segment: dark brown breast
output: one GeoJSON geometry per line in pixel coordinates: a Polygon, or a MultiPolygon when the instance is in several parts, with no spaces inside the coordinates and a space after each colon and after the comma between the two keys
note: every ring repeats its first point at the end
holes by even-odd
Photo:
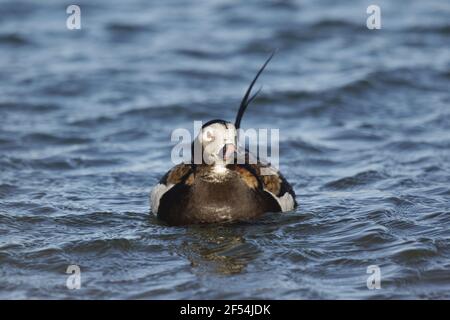
{"type": "Polygon", "coordinates": [[[187,178],[185,183],[180,183],[174,186],[161,198],[158,213],[159,218],[173,225],[204,223],[212,223],[229,221],[244,220],[255,218],[266,212],[273,212],[280,211],[280,207],[275,199],[262,189],[257,180],[253,177],[237,170],[227,170],[227,175],[219,175],[213,172],[211,166],[200,166],[194,171],[192,176],[187,178]]]}

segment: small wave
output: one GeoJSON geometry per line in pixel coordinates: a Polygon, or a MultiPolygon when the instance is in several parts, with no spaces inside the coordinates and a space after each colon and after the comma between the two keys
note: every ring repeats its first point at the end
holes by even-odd
{"type": "Polygon", "coordinates": [[[303,164],[306,165],[313,167],[318,167],[322,168],[319,170],[323,170],[323,168],[328,168],[339,165],[339,161],[336,161],[325,156],[326,157],[309,157],[300,161],[294,161],[293,165],[294,164],[299,165],[303,164]]]}
{"type": "Polygon", "coordinates": [[[54,219],[54,223],[69,226],[85,227],[94,226],[107,226],[124,225],[128,225],[134,221],[142,221],[149,217],[145,212],[145,214],[134,212],[124,212],[124,213],[105,211],[96,211],[92,212],[80,214],[73,214],[61,216],[54,219]]]}
{"type": "Polygon", "coordinates": [[[94,86],[88,81],[80,80],[62,80],[57,84],[53,83],[49,84],[48,80],[38,92],[51,96],[58,96],[62,97],[75,96],[85,94],[93,90],[94,86]]]}
{"type": "Polygon", "coordinates": [[[100,125],[105,125],[114,122],[116,119],[110,116],[106,116],[102,115],[103,116],[99,116],[92,118],[88,118],[73,120],[68,121],[68,124],[73,126],[77,126],[89,128],[94,127],[94,128],[100,125]]]}
{"type": "Polygon", "coordinates": [[[338,190],[343,190],[355,188],[363,186],[382,180],[386,179],[388,176],[384,173],[374,170],[367,171],[361,172],[353,176],[343,178],[326,183],[324,186],[326,188],[338,190]]]}
{"type": "Polygon", "coordinates": [[[384,140],[385,136],[384,138],[382,135],[370,132],[366,132],[361,130],[355,129],[344,129],[337,132],[333,132],[331,136],[330,136],[325,139],[332,141],[346,140],[357,141],[380,141],[384,140]]]}
{"type": "MultiPolygon", "coordinates": [[[[428,120],[423,123],[423,126],[427,128],[432,127],[447,129],[447,130],[450,129],[450,114],[437,113],[433,118],[428,120]]],[[[449,80],[450,78],[450,72],[449,74],[449,80]]]]}
{"type": "Polygon", "coordinates": [[[39,4],[28,1],[22,1],[19,6],[16,1],[10,0],[8,1],[2,1],[2,4],[0,8],[0,15],[5,18],[14,18],[16,19],[20,18],[24,18],[28,16],[34,12],[40,7],[39,4]]]}
{"type": "Polygon", "coordinates": [[[5,198],[18,192],[19,188],[17,186],[9,184],[0,184],[0,196],[1,198],[5,198]]]}
{"type": "Polygon", "coordinates": [[[28,259],[32,259],[47,258],[57,256],[64,252],[63,251],[63,250],[59,247],[53,245],[47,246],[35,249],[29,250],[25,253],[25,258],[28,259]]]}
{"type": "Polygon", "coordinates": [[[438,34],[446,36],[450,35],[450,25],[443,25],[427,26],[423,25],[425,26],[413,26],[406,28],[408,29],[403,30],[408,33],[425,33],[438,34]]]}
{"type": "MultiPolygon", "coordinates": [[[[5,225],[9,225],[11,227],[16,227],[20,225],[27,224],[35,225],[51,221],[51,217],[43,215],[44,216],[37,215],[27,214],[29,213],[21,214],[17,214],[1,213],[0,211],[0,222],[5,225]]],[[[19,208],[22,212],[26,211],[31,210],[39,206],[39,204],[35,203],[27,202],[29,203],[21,202],[11,202],[7,204],[11,207],[19,208]]]]}
{"type": "Polygon", "coordinates": [[[113,22],[105,25],[105,30],[109,37],[109,41],[112,45],[116,46],[120,44],[126,45],[127,44],[134,45],[137,38],[143,36],[147,36],[145,40],[147,44],[152,40],[151,35],[157,30],[154,26],[143,24],[136,23],[118,22],[113,22]]]}
{"type": "Polygon", "coordinates": [[[106,25],[106,29],[111,32],[113,33],[128,34],[134,34],[138,32],[144,32],[153,31],[154,27],[150,25],[138,24],[137,23],[133,24],[125,22],[111,22],[106,25]]]}
{"type": "Polygon", "coordinates": [[[334,267],[338,266],[347,267],[361,267],[365,266],[364,261],[363,259],[356,259],[341,257],[336,257],[338,258],[333,258],[323,261],[324,266],[330,266],[334,267]]]}
{"type": "Polygon", "coordinates": [[[211,60],[222,59],[226,58],[229,55],[225,52],[221,51],[217,51],[207,50],[196,48],[183,48],[175,50],[176,53],[187,57],[195,58],[204,60],[211,59],[211,60]]]}
{"type": "Polygon", "coordinates": [[[424,214],[420,217],[419,216],[419,220],[423,221],[427,221],[427,222],[432,220],[434,221],[438,221],[444,225],[448,225],[446,224],[450,223],[450,212],[446,211],[437,211],[433,212],[424,214]]]}
{"type": "MultiPolygon", "coordinates": [[[[383,149],[395,151],[401,151],[405,152],[407,151],[416,152],[420,150],[427,150],[425,149],[434,150],[440,147],[437,143],[426,142],[424,141],[402,140],[398,141],[390,142],[383,146],[383,149]]],[[[447,148],[445,145],[442,147],[447,148]]]]}
{"type": "Polygon", "coordinates": [[[0,158],[0,165],[5,167],[17,169],[21,168],[24,169],[35,169],[58,170],[71,170],[83,168],[112,166],[123,163],[124,159],[114,158],[89,158],[73,157],[53,156],[44,158],[32,159],[26,159],[14,157],[4,156],[0,158]]]}
{"type": "MultiPolygon", "coordinates": [[[[281,47],[285,49],[311,42],[318,42],[324,38],[328,38],[332,35],[336,33],[348,32],[357,33],[365,32],[364,28],[361,28],[359,24],[348,21],[336,19],[324,19],[319,21],[308,24],[302,23],[292,24],[286,28],[282,28],[274,32],[270,39],[272,41],[276,39],[278,47],[281,47]]],[[[264,40],[265,46],[261,43],[259,45],[266,48],[269,40],[264,40]]],[[[256,44],[251,42],[247,46],[246,50],[251,50],[250,46],[256,44]]],[[[261,40],[255,40],[257,45],[261,40]]]]}
{"type": "Polygon", "coordinates": [[[199,105],[192,109],[189,105],[182,106],[184,105],[172,104],[174,105],[158,106],[154,106],[144,107],[127,110],[117,115],[121,118],[128,117],[128,116],[135,117],[137,116],[142,117],[147,117],[155,119],[162,119],[173,118],[176,116],[187,117],[191,120],[193,119],[204,118],[210,115],[208,107],[203,107],[199,105]]]}
{"type": "Polygon", "coordinates": [[[434,87],[436,76],[443,76],[435,71],[429,69],[419,68],[400,67],[386,70],[379,70],[366,73],[363,77],[342,85],[337,88],[331,88],[322,93],[332,94],[342,96],[362,94],[369,90],[374,91],[384,91],[394,86],[398,90],[401,88],[406,88],[429,89],[434,87]]]}
{"type": "MultiPolygon", "coordinates": [[[[439,195],[450,196],[450,189],[446,188],[440,192],[439,195]]],[[[439,170],[440,172],[440,167],[439,170]]]]}
{"type": "Polygon", "coordinates": [[[309,26],[312,30],[323,29],[331,29],[334,31],[337,29],[349,29],[354,30],[361,31],[361,26],[358,24],[354,22],[346,20],[338,19],[323,19],[319,21],[309,25],[309,26]]]}
{"type": "Polygon", "coordinates": [[[413,244],[404,244],[398,249],[391,253],[392,258],[403,263],[411,263],[430,258],[437,255],[438,251],[436,247],[430,244],[428,245],[426,244],[417,243],[413,244]]]}
{"type": "Polygon", "coordinates": [[[91,142],[92,140],[88,138],[76,137],[64,137],[46,133],[31,133],[33,134],[28,134],[22,137],[21,140],[26,143],[31,143],[36,144],[43,143],[41,144],[64,145],[85,144],[91,142]]]}
{"type": "Polygon", "coordinates": [[[383,208],[381,209],[375,209],[371,210],[366,213],[367,218],[368,218],[375,221],[380,221],[390,217],[394,214],[393,211],[393,210],[383,208]]]}
{"type": "MultiPolygon", "coordinates": [[[[301,106],[301,108],[289,108],[291,115],[302,116],[318,116],[331,113],[340,119],[343,115],[363,117],[367,115],[378,117],[384,113],[388,114],[392,116],[391,110],[400,114],[403,110],[392,110],[390,106],[374,109],[373,103],[366,103],[363,101],[355,101],[354,99],[365,99],[366,95],[372,96],[378,94],[382,96],[393,87],[399,89],[410,90],[414,88],[422,90],[435,90],[436,77],[442,77],[442,74],[432,70],[406,68],[402,67],[365,73],[357,78],[343,83],[337,83],[336,85],[310,91],[290,89],[286,90],[273,92],[269,95],[265,94],[261,94],[258,99],[258,103],[267,105],[278,104],[295,104],[301,106]]],[[[441,118],[436,121],[443,121],[441,118]]]]}
{"type": "Polygon", "coordinates": [[[188,79],[194,80],[198,79],[203,81],[210,79],[215,81],[222,80],[238,80],[241,76],[234,72],[228,72],[220,71],[216,69],[201,70],[196,68],[188,68],[184,69],[179,68],[166,71],[165,74],[180,77],[190,78],[188,79]]]}
{"type": "Polygon", "coordinates": [[[271,105],[275,104],[295,102],[300,103],[310,100],[314,99],[316,97],[316,93],[302,90],[286,90],[282,91],[275,91],[269,95],[262,92],[258,95],[257,100],[259,104],[271,105]]]}
{"type": "Polygon", "coordinates": [[[124,142],[133,141],[137,141],[144,138],[148,137],[148,133],[140,130],[134,129],[130,129],[128,130],[124,130],[109,135],[104,138],[105,141],[124,142]]]}
{"type": "Polygon", "coordinates": [[[136,241],[132,239],[122,238],[112,238],[110,239],[101,239],[83,240],[79,240],[74,242],[68,243],[64,246],[64,250],[68,250],[75,253],[86,253],[91,252],[99,254],[103,252],[111,250],[128,251],[136,247],[136,241]]]}
{"type": "Polygon", "coordinates": [[[9,146],[7,145],[11,145],[12,146],[14,142],[14,139],[8,139],[0,138],[0,145],[4,147],[9,146]]]}
{"type": "Polygon", "coordinates": [[[374,247],[375,245],[390,244],[395,238],[394,236],[387,232],[388,228],[381,226],[374,226],[366,229],[362,231],[360,235],[354,240],[357,245],[368,247],[374,247]]]}
{"type": "Polygon", "coordinates": [[[321,145],[309,143],[301,139],[289,139],[286,144],[283,143],[282,147],[288,149],[292,148],[296,150],[300,150],[309,153],[317,154],[321,154],[332,151],[334,149],[321,145]]]}
{"type": "Polygon", "coordinates": [[[44,104],[38,103],[33,103],[13,102],[9,102],[5,101],[7,102],[0,102],[0,111],[19,112],[37,112],[35,113],[49,112],[57,110],[61,108],[61,106],[53,103],[44,104]]]}
{"type": "Polygon", "coordinates": [[[398,218],[394,218],[394,217],[389,220],[385,222],[386,226],[390,228],[391,230],[397,234],[399,234],[401,231],[416,232],[420,231],[420,228],[416,222],[412,220],[407,219],[407,217],[403,218],[401,216],[398,218]]]}
{"type": "Polygon", "coordinates": [[[19,46],[23,46],[31,44],[31,42],[26,38],[21,35],[14,33],[10,33],[12,34],[0,34],[0,45],[8,45],[17,47],[19,46]]]}
{"type": "Polygon", "coordinates": [[[399,207],[403,207],[407,206],[408,207],[414,205],[414,203],[404,198],[400,197],[393,196],[386,199],[386,201],[387,201],[399,207]]]}
{"type": "Polygon", "coordinates": [[[1,224],[6,226],[7,225],[13,225],[15,221],[15,218],[12,216],[4,212],[0,211],[0,222],[1,224]]]}

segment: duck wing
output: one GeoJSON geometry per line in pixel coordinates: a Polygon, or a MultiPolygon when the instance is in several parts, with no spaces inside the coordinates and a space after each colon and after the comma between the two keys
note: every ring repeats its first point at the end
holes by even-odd
{"type": "Polygon", "coordinates": [[[152,213],[156,215],[158,211],[161,198],[171,189],[176,186],[189,186],[193,183],[194,177],[194,170],[192,164],[181,163],[175,166],[171,169],[161,178],[159,182],[152,190],[150,194],[151,206],[152,213]]]}
{"type": "Polygon", "coordinates": [[[271,164],[253,156],[248,150],[245,150],[245,164],[235,164],[235,169],[250,188],[261,188],[276,200],[282,212],[290,211],[297,207],[296,196],[292,187],[286,179],[280,172],[280,171],[270,165],[271,164]]]}

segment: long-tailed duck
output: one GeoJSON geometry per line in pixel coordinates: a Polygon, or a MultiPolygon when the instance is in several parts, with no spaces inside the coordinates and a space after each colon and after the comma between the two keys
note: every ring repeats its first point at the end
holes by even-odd
{"type": "Polygon", "coordinates": [[[260,75],[273,56],[273,52],[253,79],[243,98],[234,124],[223,120],[212,120],[204,124],[197,137],[192,143],[192,151],[191,162],[178,164],[166,173],[152,190],[150,196],[152,212],[159,218],[171,225],[179,225],[222,222],[254,219],[266,212],[283,212],[292,210],[297,206],[294,190],[279,171],[258,159],[251,161],[252,155],[246,150],[240,151],[237,144],[237,131],[246,108],[257,95],[259,91],[250,97],[253,86],[260,75]],[[194,150],[201,150],[200,161],[194,161],[194,150]],[[236,161],[240,156],[245,158],[245,162],[241,161],[236,161]],[[196,149],[196,145],[202,147],[196,149]]]}

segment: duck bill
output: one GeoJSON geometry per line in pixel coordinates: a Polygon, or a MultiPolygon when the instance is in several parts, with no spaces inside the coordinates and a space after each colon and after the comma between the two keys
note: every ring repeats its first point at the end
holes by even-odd
{"type": "Polygon", "coordinates": [[[227,160],[233,157],[236,150],[235,145],[233,144],[226,144],[225,147],[224,159],[227,160]]]}

